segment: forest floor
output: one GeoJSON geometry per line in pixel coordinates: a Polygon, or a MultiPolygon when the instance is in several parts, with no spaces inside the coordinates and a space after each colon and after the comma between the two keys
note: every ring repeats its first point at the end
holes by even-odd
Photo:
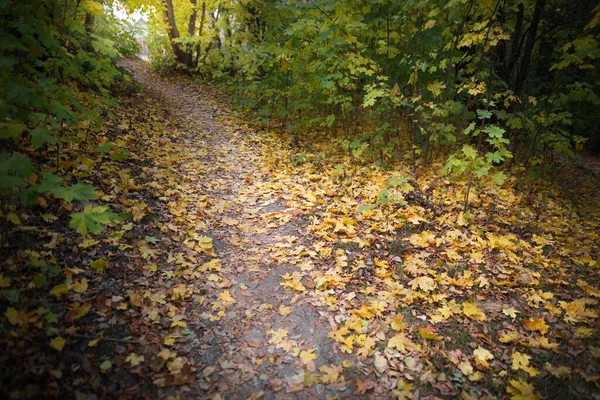
{"type": "Polygon", "coordinates": [[[405,167],[383,167],[351,158],[336,144],[317,138],[300,145],[272,132],[253,129],[229,109],[221,92],[182,75],[163,76],[150,72],[147,64],[138,60],[121,61],[143,88],[124,88],[114,116],[98,139],[129,150],[125,161],[77,148],[77,161],[60,167],[97,186],[101,193],[99,203],[111,204],[130,219],[102,234],[80,237],[53,216],[66,212],[61,207],[19,216],[3,250],[3,268],[0,283],[9,304],[3,307],[1,352],[2,393],[18,398],[249,398],[254,399],[325,398],[600,398],[600,328],[598,316],[600,293],[600,216],[598,178],[572,166],[569,186],[522,184],[517,192],[514,179],[500,188],[482,183],[472,190],[470,213],[461,213],[464,184],[439,176],[440,165],[421,167],[417,180],[405,167]],[[408,176],[394,204],[358,209],[374,202],[388,178],[408,176]],[[19,264],[45,270],[49,278],[39,284],[20,273],[19,264]],[[7,297],[17,287],[18,302],[7,297]],[[63,272],[52,274],[52,266],[60,266],[63,272]]]}

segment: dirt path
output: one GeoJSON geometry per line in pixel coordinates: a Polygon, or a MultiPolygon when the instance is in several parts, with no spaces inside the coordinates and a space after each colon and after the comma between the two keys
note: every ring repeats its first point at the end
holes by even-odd
{"type": "Polygon", "coordinates": [[[301,277],[302,271],[312,268],[309,260],[300,268],[300,261],[312,247],[305,228],[306,219],[302,212],[287,206],[285,189],[270,181],[268,171],[262,171],[260,163],[265,149],[247,126],[242,126],[232,119],[231,111],[209,89],[182,77],[160,77],[148,71],[142,63],[129,61],[124,64],[146,88],[164,98],[170,111],[184,130],[194,137],[190,150],[204,170],[201,174],[190,173],[181,183],[193,194],[190,202],[202,200],[211,205],[213,213],[201,230],[212,238],[221,268],[206,296],[210,303],[193,311],[200,319],[188,321],[188,326],[194,326],[190,352],[202,377],[190,386],[200,390],[193,395],[222,395],[226,398],[245,398],[252,396],[271,398],[325,398],[337,395],[351,396],[350,388],[343,383],[305,385],[305,371],[316,371],[323,366],[341,371],[342,357],[333,347],[328,335],[333,325],[315,305],[315,300],[301,291],[285,289],[283,276],[293,276],[292,282],[301,277]]]}

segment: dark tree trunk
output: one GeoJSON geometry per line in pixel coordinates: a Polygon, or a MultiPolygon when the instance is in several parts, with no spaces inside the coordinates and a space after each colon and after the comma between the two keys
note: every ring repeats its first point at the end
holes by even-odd
{"type": "Polygon", "coordinates": [[[523,95],[525,92],[525,82],[527,78],[534,47],[537,37],[537,32],[543,9],[545,5],[545,0],[536,0],[531,22],[528,33],[522,60],[520,66],[515,83],[514,90],[517,95],[523,95]]]}
{"type": "Polygon", "coordinates": [[[514,67],[519,55],[519,50],[521,42],[521,38],[524,12],[524,8],[522,2],[518,6],[518,10],[515,23],[515,28],[511,38],[510,52],[508,56],[503,75],[504,81],[511,87],[511,85],[514,67]]]}

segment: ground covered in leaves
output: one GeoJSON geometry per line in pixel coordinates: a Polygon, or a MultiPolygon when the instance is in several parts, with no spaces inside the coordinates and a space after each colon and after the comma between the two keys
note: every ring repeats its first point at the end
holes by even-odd
{"type": "Polygon", "coordinates": [[[2,291],[0,371],[3,397],[22,398],[58,397],[65,398],[340,398],[600,398],[599,266],[600,246],[597,179],[580,169],[572,170],[568,187],[535,185],[512,180],[501,188],[483,184],[470,191],[471,212],[461,213],[465,183],[446,181],[435,163],[420,169],[417,180],[407,168],[378,166],[352,158],[330,141],[317,138],[289,141],[281,134],[255,130],[229,110],[220,92],[182,76],[164,77],[151,73],[141,61],[127,60],[122,63],[145,88],[124,87],[114,117],[96,141],[117,143],[108,154],[74,146],[69,149],[77,161],[60,163],[61,170],[99,188],[99,205],[109,205],[129,218],[99,235],[79,236],[62,221],[68,205],[41,201],[35,209],[9,211],[11,227],[2,252],[0,286],[2,291]],[[396,195],[391,203],[380,200],[387,181],[388,192],[396,195]]]}

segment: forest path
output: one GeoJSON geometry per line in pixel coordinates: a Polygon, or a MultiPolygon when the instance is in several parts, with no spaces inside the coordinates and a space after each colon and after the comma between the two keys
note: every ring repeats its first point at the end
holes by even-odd
{"type": "Polygon", "coordinates": [[[183,175],[180,184],[189,196],[186,203],[197,204],[196,215],[181,215],[196,220],[197,234],[206,235],[212,239],[216,256],[219,262],[203,287],[205,301],[187,317],[187,327],[194,327],[187,340],[190,345],[189,356],[201,378],[187,388],[193,388],[192,396],[236,398],[290,398],[328,398],[337,394],[345,398],[352,397],[351,389],[335,375],[342,372],[343,356],[334,349],[328,335],[335,323],[328,321],[326,309],[317,307],[320,301],[308,295],[300,281],[305,272],[313,268],[308,255],[315,252],[305,229],[307,218],[302,211],[287,205],[290,196],[283,185],[278,185],[264,166],[264,158],[274,151],[286,152],[273,143],[263,144],[264,135],[260,136],[234,118],[230,110],[212,89],[194,82],[183,76],[160,76],[149,71],[147,65],[138,61],[128,60],[122,64],[131,71],[137,81],[164,100],[176,126],[187,133],[189,154],[199,162],[201,171],[192,165],[188,174],[183,175]],[[319,375],[318,367],[332,384],[307,383],[305,372],[314,372],[313,379],[319,375]]]}

